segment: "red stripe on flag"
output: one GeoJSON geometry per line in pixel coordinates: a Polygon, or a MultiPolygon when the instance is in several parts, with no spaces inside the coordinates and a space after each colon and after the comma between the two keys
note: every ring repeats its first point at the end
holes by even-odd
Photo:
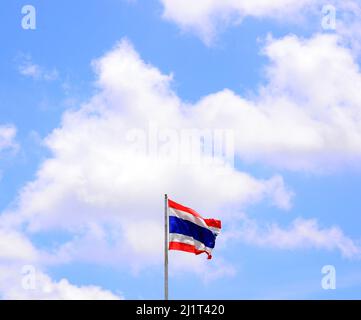
{"type": "Polygon", "coordinates": [[[169,245],[169,250],[174,250],[183,251],[196,254],[197,255],[202,254],[200,253],[205,253],[208,255],[208,259],[211,259],[212,257],[213,256],[206,251],[202,250],[197,250],[195,247],[195,246],[188,244],[176,242],[170,242],[169,245]]]}
{"type": "Polygon", "coordinates": [[[203,219],[197,212],[190,208],[184,206],[173,201],[169,199],[168,202],[169,207],[174,209],[183,211],[191,214],[195,216],[203,219]]]}
{"type": "Polygon", "coordinates": [[[205,221],[205,222],[209,227],[213,227],[221,229],[221,222],[220,220],[212,219],[204,219],[202,216],[192,209],[184,206],[173,201],[169,199],[168,200],[168,206],[171,208],[182,211],[186,212],[205,221]]]}
{"type": "Polygon", "coordinates": [[[220,220],[212,219],[204,219],[205,223],[210,227],[212,227],[221,229],[221,222],[220,220]]]}

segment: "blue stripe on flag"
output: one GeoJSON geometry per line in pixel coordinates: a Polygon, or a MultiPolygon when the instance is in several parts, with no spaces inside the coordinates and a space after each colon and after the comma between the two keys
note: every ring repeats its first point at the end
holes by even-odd
{"type": "Polygon", "coordinates": [[[202,227],[189,221],[185,220],[179,218],[174,216],[169,216],[169,233],[174,233],[181,234],[192,237],[196,240],[202,243],[207,247],[213,249],[215,245],[215,241],[216,237],[213,232],[208,229],[202,227]]]}

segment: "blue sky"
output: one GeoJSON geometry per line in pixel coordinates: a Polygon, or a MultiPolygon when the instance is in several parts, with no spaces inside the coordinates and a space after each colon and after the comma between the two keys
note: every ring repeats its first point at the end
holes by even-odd
{"type": "MultiPolygon", "coordinates": [[[[314,7],[308,11],[307,1],[299,1],[292,11],[292,0],[285,0],[279,8],[246,7],[238,9],[218,8],[215,12],[224,10],[228,21],[208,17],[207,8],[179,10],[179,1],[126,1],[120,0],[92,1],[30,1],[36,9],[36,30],[24,30],[21,26],[23,1],[3,2],[0,12],[0,125],[17,129],[9,146],[0,151],[1,178],[0,183],[0,238],[0,268],[20,270],[0,279],[0,295],[5,298],[112,297],[116,295],[129,299],[162,299],[162,261],[157,248],[129,254],[121,245],[131,250],[139,244],[127,230],[141,230],[135,238],[154,237],[154,245],[160,236],[146,230],[159,230],[161,223],[162,193],[169,192],[172,198],[208,216],[223,219],[224,238],[215,250],[213,260],[204,262],[205,256],[183,258],[186,253],[170,253],[170,297],[176,299],[357,299],[361,298],[360,188],[361,128],[359,100],[354,94],[361,82],[358,42],[361,38],[355,27],[357,21],[342,20],[348,9],[337,1],[332,2],[339,11],[337,30],[322,30],[321,25],[323,1],[314,1],[314,7]],[[194,174],[178,166],[173,175],[156,166],[154,177],[142,180],[137,174],[136,163],[115,170],[108,157],[118,159],[116,141],[109,141],[112,135],[124,136],[112,118],[136,128],[140,123],[157,120],[164,111],[157,103],[163,101],[166,106],[180,105],[191,113],[188,120],[194,126],[220,127],[235,130],[235,161],[229,181],[229,190],[219,191],[216,185],[207,193],[200,188],[212,182],[222,188],[228,179],[216,175],[212,169],[194,174]],[[34,265],[40,275],[38,289],[29,291],[21,288],[21,265],[34,265]],[[335,290],[324,290],[321,285],[323,265],[335,265],[338,285],[335,290]],[[15,239],[21,252],[30,246],[35,255],[8,256],[8,239],[15,239]],[[298,232],[291,227],[297,219],[318,221],[315,229],[298,232]],[[81,185],[86,196],[78,196],[78,185],[64,177],[87,172],[81,185]],[[163,83],[150,69],[162,75],[172,75],[172,80],[165,80],[165,93],[155,85],[148,88],[147,82],[163,83]],[[290,131],[280,129],[280,135],[272,136],[278,129],[280,112],[289,119],[290,131]],[[252,116],[259,108],[268,117],[263,131],[256,130],[263,125],[252,116]],[[86,102],[101,119],[93,124],[91,115],[83,110],[86,102]],[[240,172],[247,174],[253,182],[248,185],[248,177],[240,191],[234,190],[243,181],[240,172]],[[230,107],[232,103],[250,111],[247,117],[230,107]],[[245,216],[257,227],[252,234],[248,234],[245,216]],[[46,295],[39,287],[51,283],[53,287],[51,295],[46,295]],[[235,97],[220,96],[219,101],[211,95],[232,91],[235,97]],[[322,106],[324,96],[335,91],[335,97],[322,106]],[[302,140],[312,131],[320,140],[302,140]],[[107,182],[120,190],[101,189],[107,182]],[[346,88],[339,88],[337,76],[343,79],[346,88]],[[138,115],[138,106],[151,109],[138,115]],[[106,256],[119,249],[113,261],[106,256]],[[54,159],[55,167],[42,172],[54,159]],[[88,130],[89,141],[82,136],[82,130],[88,130]],[[271,225],[277,225],[278,234],[272,234],[271,225]],[[332,65],[322,65],[322,60],[335,61],[332,65]],[[111,181],[110,176],[116,181],[131,181],[122,185],[111,181]],[[24,72],[24,67],[35,66],[30,73],[24,72]],[[286,111],[288,105],[302,112],[286,111]],[[324,80],[318,72],[326,68],[324,80]],[[62,120],[65,113],[74,121],[62,120]],[[90,286],[98,287],[90,296],[90,286]],[[229,113],[234,121],[228,126],[229,113]],[[285,109],[276,109],[285,101],[285,109]],[[267,184],[275,176],[281,179],[267,184]],[[147,76],[138,82],[143,71],[147,76]],[[179,178],[189,179],[190,186],[179,178]],[[342,233],[329,232],[333,227],[342,233]],[[87,156],[76,156],[78,150],[87,156]],[[117,58],[107,59],[113,52],[117,58]],[[139,97],[140,105],[132,105],[139,97]],[[149,215],[142,214],[149,207],[149,215]],[[61,285],[64,277],[68,285],[61,285]],[[159,199],[153,197],[157,190],[159,199]],[[100,97],[101,103],[93,102],[100,97]]],[[[178,115],[170,120],[172,124],[185,120],[178,115]]],[[[185,1],[183,6],[193,6],[185,1]]]]}

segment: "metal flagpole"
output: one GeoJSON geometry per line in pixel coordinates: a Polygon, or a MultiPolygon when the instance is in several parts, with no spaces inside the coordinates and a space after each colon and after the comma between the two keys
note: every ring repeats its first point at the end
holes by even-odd
{"type": "Polygon", "coordinates": [[[164,299],[168,301],[168,239],[169,235],[168,226],[169,221],[168,208],[168,197],[166,193],[165,195],[165,213],[164,217],[165,219],[164,223],[165,223],[164,243],[164,299]]]}

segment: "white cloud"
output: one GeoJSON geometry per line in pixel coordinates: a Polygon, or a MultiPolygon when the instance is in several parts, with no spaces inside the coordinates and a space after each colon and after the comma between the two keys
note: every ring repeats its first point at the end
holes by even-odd
{"type": "Polygon", "coordinates": [[[345,258],[361,258],[361,248],[351,239],[344,235],[341,229],[336,226],[329,228],[321,228],[316,219],[303,219],[299,218],[293,221],[289,228],[283,228],[274,223],[261,227],[255,220],[247,219],[243,219],[243,225],[241,229],[231,234],[231,237],[240,238],[244,241],[253,245],[269,248],[284,249],[288,250],[313,248],[318,249],[331,250],[338,250],[345,258]]]}
{"type": "Polygon", "coordinates": [[[163,17],[168,20],[173,22],[179,26],[183,31],[195,32],[205,43],[210,44],[221,30],[225,29],[226,27],[240,24],[245,17],[252,17],[262,19],[267,18],[271,18],[284,23],[304,25],[312,26],[317,31],[321,27],[323,19],[328,12],[323,12],[324,8],[332,6],[336,9],[336,29],[332,31],[341,36],[345,42],[352,46],[355,51],[360,52],[361,34],[359,30],[361,13],[361,7],[357,0],[277,0],[273,1],[263,0],[227,0],[223,1],[211,0],[201,0],[190,3],[186,3],[181,0],[160,0],[163,7],[163,17]]]}
{"type": "Polygon", "coordinates": [[[361,100],[358,93],[361,88],[361,72],[350,50],[341,46],[337,35],[316,35],[309,39],[301,39],[295,36],[288,36],[281,39],[268,39],[263,52],[271,61],[265,69],[267,84],[259,89],[258,95],[247,99],[239,96],[229,90],[225,90],[206,97],[195,106],[195,117],[209,127],[223,127],[234,128],[236,135],[236,152],[243,160],[247,161],[267,163],[288,169],[297,170],[326,171],[349,165],[357,167],[361,158],[361,100]]]}
{"type": "MultiPolygon", "coordinates": [[[[314,170],[359,159],[361,153],[359,97],[355,95],[361,82],[358,67],[349,51],[338,44],[336,35],[318,35],[306,41],[291,35],[279,40],[269,39],[264,50],[270,61],[267,70],[268,82],[255,98],[243,98],[228,90],[209,95],[193,105],[185,104],[171,89],[172,76],[163,75],[159,70],[143,61],[127,41],[122,41],[111,51],[93,63],[98,77],[98,90],[88,103],[75,110],[66,112],[60,127],[47,137],[46,144],[53,155],[41,165],[34,180],[21,189],[17,209],[1,216],[1,223],[9,228],[22,226],[29,232],[38,233],[55,230],[66,231],[72,239],[57,248],[58,262],[84,261],[93,263],[112,264],[116,263],[134,271],[160,263],[162,252],[163,194],[167,193],[176,200],[192,206],[205,216],[221,218],[224,222],[230,221],[237,209],[259,201],[266,200],[282,209],[290,209],[292,195],[278,174],[266,180],[257,179],[228,165],[216,166],[172,163],[165,159],[139,154],[129,142],[128,135],[134,128],[147,130],[150,121],[161,128],[180,130],[187,128],[231,129],[235,134],[235,152],[242,160],[264,162],[291,169],[314,170]]],[[[338,248],[345,256],[351,246],[341,232],[319,230],[317,226],[311,224],[311,232],[323,234],[319,243],[313,238],[299,238],[321,248],[338,248]],[[327,247],[325,238],[338,236],[337,242],[327,247]]],[[[210,278],[222,275],[232,275],[234,270],[225,263],[220,263],[218,273],[210,269],[202,276],[210,278]]],[[[288,245],[296,249],[300,240],[295,240],[288,245]]],[[[293,228],[298,232],[303,229],[297,225],[293,228]]],[[[281,230],[275,229],[280,235],[284,235],[281,230]]]]}
{"type": "Polygon", "coordinates": [[[34,261],[37,257],[38,253],[37,252],[29,240],[25,236],[20,233],[13,230],[0,229],[0,261],[6,260],[7,261],[20,260],[25,259],[23,260],[34,261]]]}
{"type": "Polygon", "coordinates": [[[183,29],[193,31],[202,37],[202,39],[208,43],[213,39],[219,29],[230,24],[237,24],[241,22],[244,17],[249,16],[260,18],[266,17],[279,18],[283,20],[294,21],[296,17],[301,16],[305,8],[309,11],[325,1],[319,0],[275,0],[271,1],[267,0],[225,0],[221,1],[215,0],[202,0],[187,2],[180,0],[160,0],[164,8],[163,14],[164,18],[173,21],[183,29]]]}
{"type": "Polygon", "coordinates": [[[17,145],[15,141],[16,133],[16,128],[12,125],[0,125],[0,151],[7,149],[16,149],[17,147],[17,145]]]}
{"type": "Polygon", "coordinates": [[[70,283],[66,278],[59,281],[53,281],[47,274],[42,271],[42,266],[48,254],[40,251],[20,232],[12,230],[0,229],[0,297],[3,299],[80,299],[84,300],[99,299],[121,299],[122,296],[114,294],[97,286],[77,286],[70,283]]]}
{"type": "Polygon", "coordinates": [[[19,73],[24,76],[27,77],[33,78],[35,80],[53,81],[58,79],[58,73],[57,69],[53,68],[54,69],[47,69],[33,62],[31,57],[27,55],[23,55],[21,59],[22,60],[19,65],[18,68],[19,73]]]}
{"type": "Polygon", "coordinates": [[[29,274],[22,274],[22,267],[19,265],[0,265],[0,296],[2,299],[19,300],[55,300],[114,300],[123,299],[122,295],[117,295],[109,291],[93,285],[81,286],[72,285],[67,279],[62,279],[59,281],[52,280],[49,276],[42,272],[35,269],[34,279],[28,280],[29,274]],[[34,286],[30,286],[33,280],[34,286]]]}
{"type": "Polygon", "coordinates": [[[228,165],[215,166],[172,163],[165,158],[155,159],[151,156],[139,156],[127,139],[127,134],[134,128],[147,128],[150,121],[159,127],[179,130],[186,128],[197,128],[202,126],[186,116],[185,106],[170,88],[171,76],[164,75],[151,65],[145,64],[127,41],[122,41],[115,49],[93,63],[98,75],[99,93],[77,111],[68,111],[63,118],[62,125],[47,138],[46,143],[53,155],[42,164],[34,181],[27,184],[20,192],[18,206],[14,211],[6,213],[1,217],[1,222],[9,227],[24,226],[28,232],[36,233],[54,230],[61,230],[69,233],[74,238],[56,249],[62,262],[81,261],[110,264],[122,262],[134,270],[161,263],[162,248],[163,194],[167,193],[176,200],[193,206],[206,216],[228,219],[229,208],[238,207],[264,200],[282,209],[290,209],[292,194],[284,184],[282,177],[276,175],[266,180],[259,180],[228,165]]]}

